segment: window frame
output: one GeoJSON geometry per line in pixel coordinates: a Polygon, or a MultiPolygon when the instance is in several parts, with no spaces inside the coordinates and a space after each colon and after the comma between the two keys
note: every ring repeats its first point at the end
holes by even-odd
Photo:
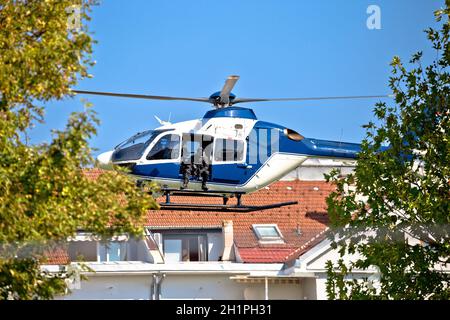
{"type": "Polygon", "coordinates": [[[145,151],[143,155],[144,160],[145,162],[158,163],[168,163],[179,162],[181,158],[182,137],[180,133],[174,132],[170,132],[165,131],[155,138],[145,151]],[[148,159],[148,157],[153,148],[167,135],[174,135],[178,136],[179,140],[178,152],[178,156],[177,158],[169,159],[148,159]]]}
{"type": "Polygon", "coordinates": [[[126,260],[128,249],[128,243],[125,241],[109,241],[105,243],[98,241],[97,244],[97,262],[113,262],[128,261],[126,260]],[[110,260],[110,254],[109,245],[114,242],[119,244],[119,260],[110,260]],[[103,260],[101,258],[101,247],[105,248],[105,258],[107,259],[103,260]],[[124,258],[122,261],[121,257],[122,253],[122,248],[124,252],[124,258]]]}
{"type": "MultiPolygon", "coordinates": [[[[181,240],[181,250],[183,250],[183,240],[193,238],[197,238],[197,249],[199,260],[192,261],[190,260],[183,260],[182,252],[181,251],[180,261],[177,261],[177,263],[189,262],[205,262],[209,261],[208,242],[208,237],[207,233],[200,233],[192,232],[182,233],[171,232],[167,233],[161,233],[162,242],[162,251],[164,258],[166,253],[165,251],[166,247],[165,242],[167,240],[181,240]],[[204,260],[200,260],[200,243],[199,238],[202,237],[204,246],[203,251],[204,260]]],[[[191,254],[188,252],[188,256],[191,254]]]]}
{"type": "MultiPolygon", "coordinates": [[[[148,137],[148,139],[144,142],[140,142],[144,144],[146,143],[146,141],[150,140],[151,136],[155,134],[158,134],[158,130],[145,130],[147,131],[140,132],[132,136],[118,144],[114,149],[114,150],[119,149],[123,149],[128,148],[135,145],[134,141],[143,137],[148,137]],[[133,143],[128,146],[126,145],[133,141],[133,143]]],[[[152,140],[158,136],[158,135],[156,135],[152,140]]],[[[159,132],[159,134],[162,133],[163,132],[159,132]]]]}
{"type": "Polygon", "coordinates": [[[252,227],[256,236],[260,242],[281,243],[285,243],[284,238],[277,224],[253,224],[252,227]],[[275,230],[278,234],[279,235],[274,237],[268,236],[264,236],[259,232],[258,228],[262,228],[260,227],[271,227],[275,229],[275,230]]]}
{"type": "Polygon", "coordinates": [[[246,139],[239,139],[223,137],[215,137],[214,140],[213,150],[212,159],[212,163],[215,164],[226,164],[241,163],[245,163],[247,154],[247,143],[246,139]],[[218,141],[221,140],[225,141],[229,140],[233,141],[242,142],[243,144],[242,160],[230,160],[226,161],[216,160],[216,150],[218,146],[218,141]]]}
{"type": "Polygon", "coordinates": [[[203,151],[207,150],[204,145],[205,141],[208,146],[212,145],[209,155],[205,155],[209,158],[207,160],[208,164],[211,164],[213,160],[214,154],[213,152],[214,148],[215,137],[210,134],[196,133],[183,133],[181,141],[181,151],[180,155],[181,157],[180,162],[192,159],[194,156],[194,164],[199,164],[195,162],[196,161],[201,159],[195,159],[195,155],[199,149],[197,145],[197,147],[193,153],[191,147],[196,143],[201,143],[201,150],[203,151]],[[188,156],[184,154],[183,155],[184,151],[190,151],[188,156]],[[188,145],[188,149],[184,147],[188,145]]]}

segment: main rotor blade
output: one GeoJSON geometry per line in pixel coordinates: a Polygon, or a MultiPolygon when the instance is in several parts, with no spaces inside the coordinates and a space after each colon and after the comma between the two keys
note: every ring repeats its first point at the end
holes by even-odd
{"type": "Polygon", "coordinates": [[[221,104],[222,103],[228,106],[229,102],[229,97],[232,90],[236,83],[239,79],[239,76],[235,75],[232,75],[228,77],[220,93],[221,104]]]}
{"type": "Polygon", "coordinates": [[[187,101],[206,102],[210,102],[208,98],[198,98],[182,97],[162,96],[150,95],[134,94],[118,93],[106,92],[94,91],[76,90],[72,90],[72,92],[79,94],[100,95],[105,96],[109,96],[129,98],[147,99],[156,100],[176,100],[187,101]]]}
{"type": "Polygon", "coordinates": [[[361,99],[384,98],[393,98],[393,95],[369,95],[365,96],[340,96],[320,97],[316,97],[294,98],[238,98],[234,99],[233,104],[242,103],[254,102],[277,101],[301,101],[324,100],[342,100],[361,99]]]}

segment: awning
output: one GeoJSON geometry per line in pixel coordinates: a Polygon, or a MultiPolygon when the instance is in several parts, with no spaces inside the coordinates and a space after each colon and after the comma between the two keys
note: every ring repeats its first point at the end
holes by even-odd
{"type": "Polygon", "coordinates": [[[238,283],[256,283],[261,284],[266,283],[266,279],[269,284],[300,284],[301,277],[285,276],[282,275],[278,276],[259,276],[243,275],[239,275],[237,276],[231,276],[230,279],[233,280],[238,283]]]}
{"type": "MultiPolygon", "coordinates": [[[[72,241],[102,241],[101,237],[94,235],[91,233],[86,233],[82,232],[84,233],[79,233],[74,237],[70,237],[69,236],[68,241],[74,242],[72,241]]],[[[111,241],[128,241],[129,237],[126,235],[118,235],[120,236],[115,236],[108,239],[106,240],[111,241]]],[[[105,240],[107,239],[102,239],[105,240]]]]}

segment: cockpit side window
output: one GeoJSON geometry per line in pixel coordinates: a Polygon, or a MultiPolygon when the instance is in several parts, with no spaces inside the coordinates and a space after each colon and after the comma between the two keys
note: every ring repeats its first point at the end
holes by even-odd
{"type": "Polygon", "coordinates": [[[147,160],[161,160],[178,159],[180,152],[180,136],[176,134],[167,134],[160,138],[153,147],[150,151],[147,156],[147,160]]]}

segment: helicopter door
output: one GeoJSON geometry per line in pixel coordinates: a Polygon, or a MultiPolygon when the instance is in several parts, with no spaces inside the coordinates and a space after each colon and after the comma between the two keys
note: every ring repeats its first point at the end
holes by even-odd
{"type": "Polygon", "coordinates": [[[225,139],[215,138],[213,164],[214,170],[212,174],[212,182],[230,184],[240,184],[247,180],[248,171],[242,169],[244,168],[246,144],[244,140],[225,139]]]}
{"type": "MultiPolygon", "coordinates": [[[[204,161],[209,167],[209,173],[211,174],[212,151],[214,138],[208,135],[194,134],[183,134],[182,142],[181,161],[182,165],[200,165],[204,161]]],[[[180,178],[182,175],[180,167],[180,178]]]]}
{"type": "Polygon", "coordinates": [[[146,156],[146,165],[142,166],[143,173],[137,171],[137,174],[143,174],[152,177],[164,179],[178,179],[181,146],[180,141],[182,137],[178,134],[172,133],[170,134],[165,134],[158,139],[146,156]]]}

